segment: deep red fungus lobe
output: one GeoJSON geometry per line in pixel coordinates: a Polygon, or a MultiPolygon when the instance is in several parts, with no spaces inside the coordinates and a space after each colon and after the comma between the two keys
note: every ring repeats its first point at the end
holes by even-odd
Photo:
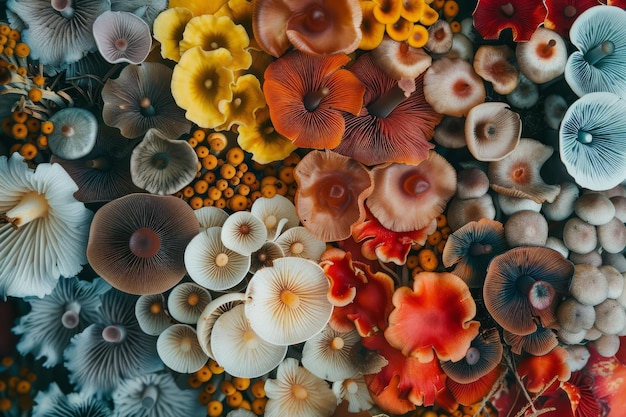
{"type": "Polygon", "coordinates": [[[154,256],[159,252],[161,245],[161,239],[155,232],[147,228],[143,227],[138,229],[134,232],[132,234],[129,240],[129,248],[134,255],[141,258],[150,258],[154,256]]]}

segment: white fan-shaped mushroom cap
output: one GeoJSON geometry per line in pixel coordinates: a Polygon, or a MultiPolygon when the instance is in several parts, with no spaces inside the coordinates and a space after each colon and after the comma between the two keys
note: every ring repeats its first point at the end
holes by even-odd
{"type": "Polygon", "coordinates": [[[230,215],[223,224],[221,232],[221,238],[225,247],[241,254],[248,255],[257,250],[264,244],[267,239],[267,230],[264,222],[250,212],[244,211],[239,211],[230,215]]]}
{"type": "Polygon", "coordinates": [[[271,198],[261,197],[254,201],[251,207],[250,211],[253,215],[262,220],[267,230],[267,240],[273,240],[280,234],[281,230],[285,230],[299,225],[299,221],[294,204],[284,196],[278,194],[271,198]]]}
{"type": "Polygon", "coordinates": [[[218,227],[212,227],[200,233],[193,238],[185,249],[185,266],[190,277],[197,283],[210,290],[219,291],[229,289],[240,283],[245,277],[250,266],[251,259],[249,255],[243,255],[226,247],[221,240],[222,228],[218,227]]]}
{"type": "Polygon", "coordinates": [[[222,227],[224,223],[229,216],[227,212],[224,210],[214,206],[205,206],[199,209],[193,210],[199,222],[202,229],[207,229],[211,227],[222,227]]]}
{"type": "Polygon", "coordinates": [[[333,382],[353,377],[360,371],[354,363],[350,356],[350,352],[352,348],[361,338],[355,328],[349,332],[344,333],[336,331],[327,325],[322,331],[305,342],[302,352],[302,365],[315,375],[323,379],[333,382]]]}
{"type": "Polygon", "coordinates": [[[271,343],[281,345],[290,345],[305,341],[321,331],[329,321],[333,308],[327,297],[329,284],[322,268],[317,264],[306,259],[291,257],[286,257],[275,260],[273,266],[261,269],[251,278],[246,291],[246,314],[254,331],[264,339],[271,343]]]}
{"type": "Polygon", "coordinates": [[[374,406],[374,402],[370,394],[363,376],[361,375],[356,377],[334,382],[332,386],[332,389],[338,399],[342,399],[348,401],[348,413],[356,413],[368,410],[374,406]]]}
{"type": "Polygon", "coordinates": [[[165,305],[165,299],[162,293],[157,294],[143,295],[138,298],[135,307],[135,315],[141,329],[148,335],[157,336],[171,324],[171,318],[166,314],[165,305]]]}
{"type": "Polygon", "coordinates": [[[278,366],[286,356],[287,350],[287,345],[280,346],[270,343],[264,340],[253,331],[245,315],[245,308],[244,304],[240,304],[225,312],[215,321],[211,337],[211,349],[215,359],[225,370],[229,375],[246,378],[254,378],[264,375],[278,366]]]}
{"type": "Polygon", "coordinates": [[[205,308],[201,314],[197,322],[196,328],[198,340],[203,351],[211,358],[215,359],[214,355],[211,348],[211,338],[214,324],[219,317],[225,312],[244,302],[245,300],[245,294],[237,292],[233,292],[222,295],[210,302],[205,308]]]}
{"type": "Polygon", "coordinates": [[[98,124],[96,117],[88,110],[76,107],[73,107],[60,110],[50,117],[49,121],[53,123],[56,128],[48,136],[50,151],[55,155],[63,159],[72,160],[78,159],[88,154],[94,147],[96,143],[98,124]]]}
{"type": "Polygon", "coordinates": [[[92,28],[95,40],[99,51],[106,61],[113,64],[122,63],[138,64],[144,61],[149,54],[152,44],[152,38],[150,26],[144,20],[132,13],[121,11],[106,11],[98,16],[94,22],[92,28]]]}
{"type": "Polygon", "coordinates": [[[172,289],[168,297],[168,310],[171,316],[177,321],[188,324],[195,324],[206,306],[212,299],[208,290],[198,284],[188,282],[179,284],[172,289]]]}
{"type": "Polygon", "coordinates": [[[275,242],[280,246],[286,256],[291,257],[296,257],[310,259],[315,261],[319,261],[323,252],[326,248],[326,243],[316,237],[304,227],[300,226],[296,226],[286,231],[277,238],[275,242]]]}
{"type": "Polygon", "coordinates": [[[183,373],[192,373],[197,371],[204,366],[209,359],[199,344],[196,331],[193,327],[185,324],[174,324],[162,332],[159,336],[156,344],[158,355],[166,366],[176,372],[183,373]]]}

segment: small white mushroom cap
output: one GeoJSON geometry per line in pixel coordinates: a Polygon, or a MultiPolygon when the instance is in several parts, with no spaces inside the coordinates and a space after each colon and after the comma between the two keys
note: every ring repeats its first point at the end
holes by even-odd
{"type": "Polygon", "coordinates": [[[242,293],[236,292],[232,292],[221,295],[210,302],[205,308],[198,319],[196,326],[198,340],[201,347],[208,357],[215,359],[211,347],[211,337],[214,325],[217,319],[225,312],[244,302],[246,296],[242,293]]]}
{"type": "Polygon", "coordinates": [[[557,310],[557,320],[562,329],[572,333],[578,333],[582,330],[587,330],[593,327],[596,317],[595,311],[593,306],[582,304],[573,297],[569,297],[561,302],[557,310]]]}
{"type": "Polygon", "coordinates": [[[509,216],[519,211],[524,210],[528,210],[536,212],[540,212],[542,205],[538,203],[533,200],[526,198],[520,198],[509,196],[502,194],[498,194],[496,195],[498,206],[504,215],[509,216]]]}
{"type": "Polygon", "coordinates": [[[561,188],[559,193],[552,202],[543,202],[542,211],[548,221],[561,221],[567,219],[574,211],[574,204],[579,196],[579,188],[575,183],[568,181],[559,184],[561,188]]]}
{"type": "Polygon", "coordinates": [[[576,344],[581,343],[585,339],[586,331],[582,330],[578,332],[570,332],[562,328],[558,330],[557,334],[560,341],[566,344],[576,344]]]}
{"type": "Polygon", "coordinates": [[[604,334],[595,327],[591,327],[593,328],[587,330],[584,339],[588,340],[589,341],[597,340],[599,338],[604,334]]]}
{"type": "Polygon", "coordinates": [[[587,264],[576,264],[570,286],[570,294],[581,303],[587,305],[594,306],[599,304],[606,300],[608,295],[608,282],[605,276],[597,267],[587,264]]]}
{"type": "Polygon", "coordinates": [[[608,222],[596,227],[598,242],[604,251],[611,253],[621,253],[626,246],[626,227],[622,221],[616,217],[614,217],[608,222]]]}
{"type": "Polygon", "coordinates": [[[626,258],[623,253],[618,253],[614,254],[606,252],[602,252],[601,256],[602,258],[602,264],[614,266],[620,273],[626,272],[626,258]]]}
{"type": "Polygon", "coordinates": [[[592,225],[600,225],[608,223],[615,215],[615,208],[610,199],[601,193],[595,192],[587,192],[574,201],[574,211],[578,217],[592,225]]]}
{"type": "Polygon", "coordinates": [[[540,26],[534,32],[528,42],[519,42],[516,46],[515,53],[519,67],[521,72],[533,82],[538,84],[542,84],[552,80],[560,75],[564,72],[567,61],[568,55],[566,43],[559,34],[549,29],[540,26]]]}
{"type": "Polygon", "coordinates": [[[615,208],[615,217],[619,218],[623,223],[626,223],[626,197],[622,196],[613,196],[609,198],[615,208]]]}
{"type": "Polygon", "coordinates": [[[338,400],[344,400],[348,402],[348,413],[357,413],[371,409],[374,405],[374,403],[369,392],[363,376],[361,376],[334,382],[332,386],[333,391],[338,400]]]}
{"type": "Polygon", "coordinates": [[[224,210],[214,206],[205,206],[199,209],[193,211],[198,219],[201,229],[207,229],[211,227],[222,227],[224,223],[229,216],[227,212],[224,210]]]}
{"type": "Polygon", "coordinates": [[[474,48],[471,41],[468,37],[461,33],[453,33],[453,40],[451,48],[446,55],[448,58],[453,59],[457,58],[469,62],[473,61],[474,52],[474,48]]]}
{"type": "Polygon", "coordinates": [[[251,213],[263,222],[267,230],[267,240],[274,240],[280,234],[282,230],[286,230],[299,225],[299,219],[294,204],[284,196],[278,194],[271,198],[261,197],[254,201],[250,209],[251,213]]]}
{"type": "Polygon", "coordinates": [[[170,317],[166,314],[164,297],[162,293],[157,294],[143,295],[138,298],[135,307],[135,314],[138,323],[142,331],[149,335],[157,336],[164,330],[172,324],[170,317]]]}
{"type": "Polygon", "coordinates": [[[448,208],[448,224],[453,231],[458,229],[471,221],[478,221],[482,218],[495,219],[496,215],[496,210],[491,195],[487,193],[478,198],[464,199],[457,198],[456,196],[451,199],[448,208]]]}
{"type": "Polygon", "coordinates": [[[289,229],[280,235],[275,241],[280,247],[285,255],[289,257],[297,257],[319,261],[323,252],[326,248],[326,243],[323,241],[317,238],[307,229],[301,226],[297,226],[289,229]]]}
{"type": "Polygon", "coordinates": [[[248,255],[257,250],[264,244],[267,239],[267,230],[264,222],[250,212],[244,211],[239,211],[230,215],[223,224],[221,232],[221,238],[225,247],[243,255],[248,255]]]}
{"type": "Polygon", "coordinates": [[[507,103],[497,102],[485,102],[475,106],[467,113],[465,125],[465,134],[467,146],[471,154],[479,161],[494,161],[502,159],[514,151],[519,142],[522,129],[522,123],[519,114],[511,110],[507,103]]]}
{"type": "Polygon", "coordinates": [[[486,173],[482,170],[478,168],[467,168],[458,172],[457,177],[457,190],[455,196],[460,199],[477,198],[482,196],[489,191],[489,180],[486,173]]]}
{"type": "Polygon", "coordinates": [[[615,335],[622,331],[626,325],[626,311],[617,300],[611,299],[607,299],[593,308],[596,310],[596,319],[594,325],[598,330],[605,334],[615,335]]]}
{"type": "Polygon", "coordinates": [[[168,311],[173,318],[181,323],[190,324],[195,324],[205,307],[212,299],[208,290],[198,284],[189,282],[185,282],[177,285],[171,291],[168,297],[168,311]]]}
{"type": "Polygon", "coordinates": [[[611,357],[615,355],[619,351],[620,345],[620,338],[616,335],[607,335],[605,334],[596,340],[592,342],[596,349],[598,353],[602,356],[607,357],[611,357]]]}
{"type": "Polygon", "coordinates": [[[519,76],[519,82],[516,88],[510,93],[506,95],[507,101],[509,104],[515,108],[526,109],[533,107],[539,100],[539,90],[537,85],[527,78],[524,74],[520,73],[519,76]]]}
{"type": "Polygon", "coordinates": [[[529,210],[521,210],[511,215],[504,225],[505,238],[510,247],[523,246],[544,246],[548,237],[548,224],[544,216],[537,212],[529,210]]]}
{"type": "Polygon", "coordinates": [[[562,254],[563,257],[568,258],[568,257],[570,253],[568,249],[565,245],[562,240],[557,238],[553,236],[549,236],[546,241],[545,247],[546,246],[547,247],[555,250],[562,254]]]}
{"type": "Polygon", "coordinates": [[[563,228],[563,241],[568,248],[572,251],[581,254],[588,253],[596,249],[597,243],[597,234],[595,226],[592,225],[577,217],[573,217],[567,220],[563,228]]]}
{"type": "Polygon", "coordinates": [[[587,253],[582,254],[575,252],[570,252],[569,256],[569,260],[576,264],[588,264],[593,266],[598,267],[602,265],[602,256],[598,250],[594,250],[587,253]]]}
{"type": "Polygon", "coordinates": [[[624,288],[624,279],[622,275],[615,267],[608,265],[602,265],[598,267],[599,271],[603,273],[607,279],[608,285],[608,298],[614,299],[618,299],[621,295],[624,288]]]}
{"type": "Polygon", "coordinates": [[[517,68],[513,63],[515,53],[512,48],[507,45],[481,45],[475,52],[473,60],[473,67],[477,74],[487,81],[491,83],[495,92],[502,95],[509,94],[516,88],[519,82],[519,72],[517,68]]]}
{"type": "Polygon", "coordinates": [[[569,353],[569,355],[565,362],[569,365],[570,370],[573,372],[583,369],[587,363],[591,355],[588,349],[585,345],[576,344],[564,346],[565,350],[569,353]]]}
{"type": "Polygon", "coordinates": [[[192,327],[185,324],[174,324],[162,332],[157,339],[157,351],[160,358],[166,366],[176,372],[183,373],[192,373],[197,371],[205,365],[209,358],[203,351],[198,341],[196,330],[192,327]]]}

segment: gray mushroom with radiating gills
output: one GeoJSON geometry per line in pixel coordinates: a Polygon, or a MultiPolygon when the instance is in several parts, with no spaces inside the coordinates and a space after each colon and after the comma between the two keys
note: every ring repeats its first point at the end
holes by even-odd
{"type": "Polygon", "coordinates": [[[94,21],[101,13],[110,10],[110,2],[106,0],[33,0],[26,1],[12,0],[6,2],[6,8],[16,15],[28,28],[22,32],[22,40],[30,46],[30,58],[37,60],[42,64],[48,66],[48,70],[58,68],[65,64],[73,63],[80,60],[89,52],[96,50],[96,45],[92,33],[92,25],[94,21]]]}
{"type": "Polygon", "coordinates": [[[221,227],[225,221],[229,217],[228,213],[224,210],[214,206],[205,206],[199,209],[193,211],[198,219],[201,229],[207,229],[211,227],[221,227]]]}
{"type": "Polygon", "coordinates": [[[191,128],[191,122],[185,118],[183,110],[177,106],[171,93],[170,84],[172,76],[172,69],[162,63],[144,62],[139,65],[128,65],[123,68],[118,78],[107,80],[102,90],[103,107],[102,112],[103,119],[106,124],[120,129],[123,136],[129,138],[136,138],[144,134],[151,128],[159,129],[162,134],[169,138],[176,138],[183,134],[188,133],[191,128]]]}
{"type": "Polygon", "coordinates": [[[274,240],[282,231],[299,225],[300,223],[294,203],[282,195],[277,194],[271,198],[261,197],[255,200],[251,207],[250,212],[263,221],[267,229],[267,240],[274,240]]]}
{"type": "Polygon", "coordinates": [[[261,248],[251,254],[251,262],[249,272],[254,274],[257,271],[262,268],[272,266],[275,259],[281,258],[286,255],[280,245],[275,242],[267,241],[261,248]]]}
{"type": "Polygon", "coordinates": [[[326,248],[326,243],[313,235],[309,230],[302,226],[297,226],[287,230],[278,237],[275,242],[279,245],[285,255],[289,257],[297,257],[319,261],[323,252],[326,248]]]}
{"type": "Polygon", "coordinates": [[[478,161],[494,161],[502,159],[514,151],[519,142],[522,129],[522,123],[519,114],[513,111],[507,103],[497,102],[487,102],[475,106],[468,112],[465,123],[465,137],[469,151],[478,161]]]}
{"type": "Polygon", "coordinates": [[[466,384],[474,382],[487,374],[497,367],[501,361],[503,352],[503,348],[499,333],[495,328],[491,328],[483,333],[479,333],[472,341],[464,357],[456,362],[450,361],[445,361],[441,362],[441,366],[444,373],[450,378],[456,382],[466,384]]]}
{"type": "Polygon", "coordinates": [[[544,119],[546,123],[549,127],[553,129],[558,130],[562,119],[569,106],[566,100],[561,95],[551,94],[544,98],[544,119]]]}
{"type": "Polygon", "coordinates": [[[171,290],[168,299],[168,311],[172,318],[182,323],[189,324],[195,324],[206,306],[212,299],[208,290],[201,286],[190,282],[185,282],[177,285],[171,290]]]}
{"type": "Polygon", "coordinates": [[[232,292],[221,295],[210,302],[205,308],[198,319],[196,326],[197,336],[201,347],[208,357],[215,359],[211,347],[211,342],[213,327],[217,319],[224,313],[245,301],[245,294],[237,292],[232,292]]]}
{"type": "Polygon", "coordinates": [[[114,64],[121,63],[138,64],[144,61],[150,52],[152,44],[152,37],[150,28],[146,22],[134,14],[129,12],[119,11],[107,11],[98,16],[93,24],[93,33],[99,51],[106,61],[114,64]]]}
{"type": "Polygon", "coordinates": [[[606,190],[614,187],[626,179],[626,120],[623,116],[626,112],[626,102],[617,95],[607,92],[600,92],[586,94],[571,105],[563,117],[559,131],[559,148],[561,160],[569,173],[579,186],[593,190],[606,190]]]}
{"type": "Polygon", "coordinates": [[[540,26],[533,33],[529,41],[516,43],[515,53],[520,70],[528,79],[537,84],[542,84],[552,80],[563,74],[568,57],[568,53],[566,44],[562,37],[556,32],[547,28],[540,26]]]}
{"type": "Polygon", "coordinates": [[[166,310],[166,305],[165,298],[162,293],[155,294],[143,295],[138,298],[135,307],[135,316],[140,327],[147,335],[157,336],[164,330],[172,324],[172,321],[166,310]]]}
{"type": "Polygon", "coordinates": [[[352,359],[351,351],[360,340],[358,332],[354,329],[348,332],[340,332],[332,329],[328,324],[323,330],[306,341],[302,349],[302,365],[316,376],[331,382],[335,382],[353,377],[359,373],[359,369],[352,359]]]}
{"type": "Polygon", "coordinates": [[[250,212],[244,211],[240,211],[232,214],[226,220],[223,225],[221,231],[221,238],[224,246],[231,250],[246,256],[259,249],[267,241],[267,230],[264,222],[250,212]]]}
{"type": "Polygon", "coordinates": [[[34,399],[34,404],[32,412],[32,417],[81,417],[85,416],[92,417],[111,417],[113,412],[110,408],[109,402],[104,399],[100,399],[95,396],[91,396],[83,392],[74,392],[67,394],[62,391],[56,382],[52,382],[44,392],[44,390],[38,391],[34,399]]]}
{"type": "Polygon", "coordinates": [[[541,326],[536,331],[528,335],[520,336],[504,330],[503,335],[504,340],[510,347],[512,352],[521,355],[522,351],[535,356],[542,356],[547,354],[555,348],[556,348],[559,343],[556,333],[551,329],[541,326]]]}
{"type": "Polygon", "coordinates": [[[329,321],[333,308],[327,297],[329,284],[322,268],[315,262],[300,258],[286,257],[275,260],[273,266],[264,268],[256,272],[250,281],[246,290],[246,315],[254,331],[264,339],[273,344],[284,345],[296,344],[307,340],[322,330],[329,321]]]}
{"type": "Polygon", "coordinates": [[[69,374],[69,381],[75,385],[76,389],[87,395],[107,395],[115,389],[124,378],[129,378],[161,370],[163,366],[156,349],[156,338],[146,334],[140,329],[134,314],[134,306],[138,297],[111,289],[102,295],[99,320],[89,326],[81,333],[73,337],[69,345],[64,352],[65,366],[69,374]]]}
{"type": "Polygon", "coordinates": [[[73,336],[81,332],[89,325],[97,320],[101,294],[110,289],[109,285],[99,278],[91,282],[80,280],[76,277],[60,279],[52,292],[42,298],[27,297],[23,300],[30,304],[30,312],[20,317],[12,331],[21,337],[16,347],[19,352],[25,357],[29,352],[34,355],[36,359],[47,358],[43,363],[43,367],[53,367],[62,361],[63,352],[73,336]]]}
{"type": "Polygon", "coordinates": [[[193,417],[206,416],[206,407],[201,405],[197,400],[197,393],[193,390],[180,388],[171,373],[152,373],[123,380],[112,394],[114,409],[113,417],[139,416],[144,417],[178,417],[182,416],[193,417]]]}
{"type": "Polygon", "coordinates": [[[167,195],[173,194],[186,186],[195,178],[197,171],[198,157],[192,146],[184,140],[170,139],[157,130],[152,128],[146,132],[142,141],[134,148],[130,161],[130,167],[131,177],[135,185],[154,194],[167,195]]]}
{"type": "Polygon", "coordinates": [[[199,344],[196,331],[193,327],[186,324],[174,324],[162,332],[159,336],[156,345],[158,355],[165,365],[172,370],[176,372],[189,374],[197,371],[204,366],[209,359],[199,344]]]}
{"type": "Polygon", "coordinates": [[[568,58],[565,70],[565,79],[572,90],[579,96],[594,92],[611,92],[621,97],[626,97],[626,77],[623,70],[623,63],[626,56],[626,11],[619,7],[613,6],[604,6],[602,7],[592,7],[581,13],[570,28],[570,41],[578,50],[571,53],[568,58]]]}
{"type": "Polygon", "coordinates": [[[87,155],[95,147],[98,130],[98,122],[95,116],[88,110],[82,108],[72,107],[68,107],[58,111],[48,119],[54,124],[54,131],[48,135],[48,141],[51,152],[60,158],[71,160],[78,159],[87,155]]]}
{"type": "Polygon", "coordinates": [[[193,281],[208,289],[215,291],[221,291],[229,289],[240,283],[247,276],[251,261],[250,255],[245,255],[230,249],[222,241],[222,227],[212,227],[196,235],[187,246],[184,253],[184,259],[187,272],[193,281]]]}
{"type": "Polygon", "coordinates": [[[168,0],[111,0],[111,11],[119,11],[130,12],[142,19],[151,27],[158,14],[167,9],[168,4],[168,0]]]}
{"type": "Polygon", "coordinates": [[[256,334],[252,328],[245,314],[245,308],[244,304],[239,304],[218,317],[214,324],[211,339],[211,350],[215,359],[225,370],[230,375],[242,378],[256,378],[268,373],[278,366],[286,356],[288,347],[285,345],[279,346],[266,341],[256,334]]]}
{"type": "Polygon", "coordinates": [[[77,189],[76,185],[59,164],[40,163],[35,170],[30,169],[19,153],[15,151],[10,158],[0,155],[0,239],[0,298],[8,296],[20,297],[33,296],[41,297],[52,292],[60,276],[71,277],[82,271],[82,265],[87,263],[86,251],[90,222],[94,214],[72,196],[77,189]]]}

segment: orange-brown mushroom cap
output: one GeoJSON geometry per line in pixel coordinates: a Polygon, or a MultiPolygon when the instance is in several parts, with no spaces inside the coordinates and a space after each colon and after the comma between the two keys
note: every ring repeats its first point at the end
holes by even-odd
{"type": "Polygon", "coordinates": [[[567,351],[561,346],[558,346],[548,354],[541,356],[531,356],[527,357],[521,361],[517,368],[518,374],[524,379],[526,387],[530,393],[536,393],[542,391],[556,376],[556,380],[546,390],[553,390],[559,387],[559,381],[567,381],[571,375],[569,365],[565,362],[569,355],[567,351]]]}
{"type": "Polygon", "coordinates": [[[389,325],[385,332],[385,337],[391,345],[401,350],[407,356],[415,357],[422,362],[430,362],[436,354],[439,359],[457,361],[462,359],[470,347],[472,340],[477,336],[480,325],[478,321],[470,320],[476,315],[476,305],[466,283],[454,274],[448,273],[422,272],[415,275],[413,289],[406,287],[400,287],[396,290],[392,299],[395,308],[389,316],[389,325]]]}

